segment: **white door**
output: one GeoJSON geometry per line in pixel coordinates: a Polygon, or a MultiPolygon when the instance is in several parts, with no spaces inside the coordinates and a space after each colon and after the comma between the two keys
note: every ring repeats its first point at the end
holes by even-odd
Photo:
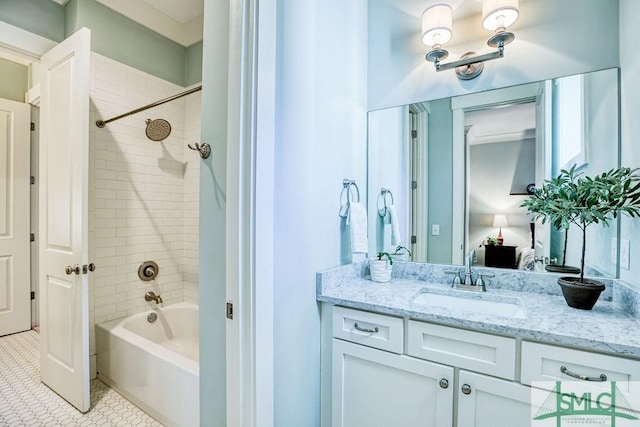
{"type": "Polygon", "coordinates": [[[40,268],[39,272],[41,331],[41,378],[43,382],[84,413],[90,408],[89,390],[88,293],[88,279],[81,266],[88,264],[88,186],[90,30],[83,28],[41,57],[41,124],[40,141],[39,256],[40,268]]]}
{"type": "MultiPolygon", "coordinates": [[[[535,184],[536,188],[541,188],[545,180],[550,179],[551,173],[551,125],[552,121],[550,82],[548,81],[540,85],[539,91],[536,97],[536,151],[535,174],[535,184]]],[[[535,222],[535,233],[534,246],[536,261],[536,270],[544,271],[544,265],[549,262],[550,252],[550,223],[542,224],[541,219],[535,222]]]]}
{"type": "Polygon", "coordinates": [[[28,105],[0,98],[0,336],[30,329],[31,325],[30,288],[30,128],[30,109],[28,105]]]}

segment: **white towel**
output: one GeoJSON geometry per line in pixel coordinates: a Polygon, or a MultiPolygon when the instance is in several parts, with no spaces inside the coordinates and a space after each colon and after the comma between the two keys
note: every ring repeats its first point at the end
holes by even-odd
{"type": "Polygon", "coordinates": [[[391,227],[391,245],[400,245],[401,243],[400,231],[399,226],[398,217],[396,209],[394,205],[387,206],[390,219],[391,227]]]}
{"type": "Polygon", "coordinates": [[[358,202],[351,202],[349,208],[349,215],[347,221],[347,226],[348,224],[350,229],[351,251],[353,253],[368,253],[367,224],[367,213],[364,205],[358,202]]]}

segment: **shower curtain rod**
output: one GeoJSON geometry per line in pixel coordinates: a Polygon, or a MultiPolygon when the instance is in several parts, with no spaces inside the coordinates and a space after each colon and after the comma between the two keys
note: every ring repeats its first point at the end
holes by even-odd
{"type": "Polygon", "coordinates": [[[169,97],[152,103],[128,112],[115,117],[111,118],[107,120],[97,120],[96,123],[97,127],[104,128],[106,124],[120,119],[146,110],[163,104],[174,100],[190,94],[202,90],[202,85],[198,86],[178,94],[169,97]]]}

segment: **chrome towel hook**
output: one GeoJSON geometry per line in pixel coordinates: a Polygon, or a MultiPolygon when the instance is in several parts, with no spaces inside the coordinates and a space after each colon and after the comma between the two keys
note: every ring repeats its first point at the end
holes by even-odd
{"type": "Polygon", "coordinates": [[[351,201],[360,202],[360,196],[359,189],[355,181],[356,180],[344,179],[343,180],[343,188],[341,192],[340,199],[340,206],[339,216],[347,219],[350,205],[351,201]],[[353,200],[352,194],[351,187],[355,187],[357,200],[353,200]],[[343,202],[344,196],[346,192],[346,201],[343,202]]]}
{"type": "Polygon", "coordinates": [[[192,149],[190,150],[198,151],[202,159],[206,159],[210,156],[211,152],[211,148],[209,144],[208,143],[198,144],[200,143],[195,143],[193,147],[191,144],[187,144],[188,148],[192,149]]]}
{"type": "Polygon", "coordinates": [[[377,207],[379,216],[383,217],[384,218],[386,216],[388,209],[387,209],[389,205],[387,203],[387,195],[389,195],[391,200],[391,205],[395,204],[394,203],[393,195],[391,191],[391,190],[385,188],[381,188],[381,191],[377,199],[377,207]],[[380,205],[380,202],[381,198],[383,203],[383,207],[381,209],[380,205]]]}

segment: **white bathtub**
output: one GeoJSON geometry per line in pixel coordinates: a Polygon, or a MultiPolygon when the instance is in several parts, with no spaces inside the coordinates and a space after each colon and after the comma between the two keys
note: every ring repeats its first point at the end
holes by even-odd
{"type": "Polygon", "coordinates": [[[103,323],[96,325],[97,372],[100,379],[115,389],[125,397],[162,423],[168,426],[190,427],[199,425],[199,374],[198,351],[199,346],[198,315],[198,306],[187,303],[180,303],[153,310],[157,315],[157,321],[148,323],[147,317],[151,310],[125,318],[103,323]]]}

